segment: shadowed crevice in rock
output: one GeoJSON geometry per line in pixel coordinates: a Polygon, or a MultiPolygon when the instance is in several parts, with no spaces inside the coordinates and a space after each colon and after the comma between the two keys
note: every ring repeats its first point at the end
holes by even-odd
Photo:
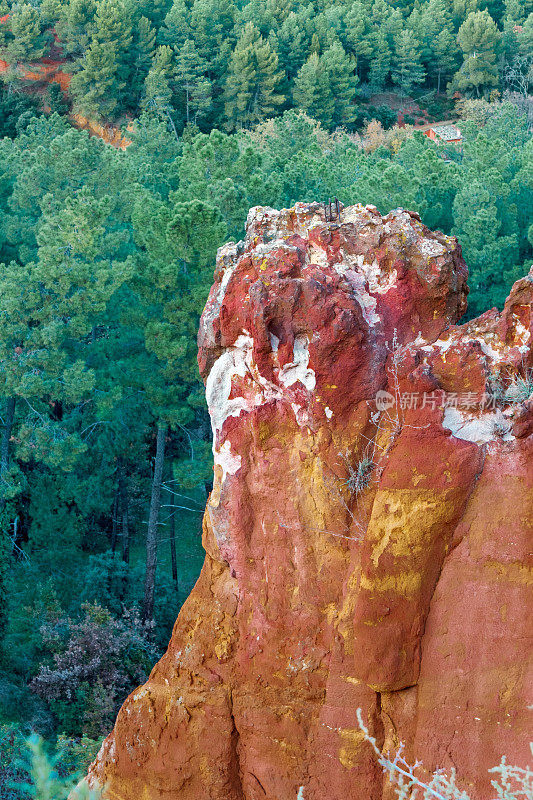
{"type": "Polygon", "coordinates": [[[205,562],[200,578],[179,615],[168,650],[144,686],[128,698],[89,775],[89,782],[106,784],[109,800],[345,800],[349,797],[389,800],[392,796],[357,725],[355,710],[360,706],[372,732],[385,750],[406,741],[408,757],[420,758],[428,769],[456,767],[475,800],[487,800],[490,768],[505,754],[518,764],[527,762],[526,707],[527,622],[524,617],[529,580],[525,565],[533,514],[532,491],[533,405],[530,398],[511,399],[513,381],[532,367],[533,274],[516,283],[501,315],[495,309],[464,325],[456,325],[466,309],[466,269],[457,240],[426,228],[416,214],[398,209],[383,218],[373,206],[343,208],[340,221],[328,223],[318,202],[282,211],[259,207],[250,211],[245,242],[222,247],[199,333],[199,361],[213,426],[214,484],[204,519],[205,562]]]}

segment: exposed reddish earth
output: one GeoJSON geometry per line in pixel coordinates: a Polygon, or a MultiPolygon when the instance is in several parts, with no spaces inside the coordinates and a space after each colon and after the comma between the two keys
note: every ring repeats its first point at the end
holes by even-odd
{"type": "Polygon", "coordinates": [[[422,760],[427,770],[456,768],[462,785],[477,800],[492,798],[487,770],[504,756],[520,766],[528,762],[527,654],[531,642],[529,549],[533,515],[533,398],[504,394],[513,377],[533,368],[533,273],[515,284],[502,314],[493,310],[462,326],[455,325],[465,310],[467,270],[456,239],[427,230],[416,214],[398,210],[382,218],[373,206],[344,208],[340,222],[326,223],[322,206],[298,204],[291,210],[252,209],[245,242],[220,249],[214,284],[200,324],[199,355],[214,431],[215,481],[204,518],[205,564],[196,586],[179,615],[167,653],[155,667],[148,682],[128,698],[90,773],[89,784],[107,784],[106,797],[115,800],[388,800],[394,796],[356,722],[358,706],[381,747],[394,750],[404,740],[409,758],[422,760]]]}
{"type": "MultiPolygon", "coordinates": [[[[33,62],[12,64],[0,58],[0,75],[12,72],[21,82],[28,81],[24,91],[34,94],[45,95],[46,90],[51,83],[58,83],[64,95],[69,98],[69,88],[72,76],[68,70],[70,65],[69,59],[63,56],[63,49],[55,31],[51,31],[54,39],[50,47],[50,55],[33,62]]],[[[119,149],[125,150],[131,142],[118,126],[112,124],[90,119],[78,113],[72,113],[69,118],[74,126],[100,138],[105,142],[119,149]]],[[[4,15],[0,20],[0,24],[7,24],[10,15],[4,15]]],[[[132,124],[131,119],[127,126],[127,130],[131,130],[132,124]]]]}

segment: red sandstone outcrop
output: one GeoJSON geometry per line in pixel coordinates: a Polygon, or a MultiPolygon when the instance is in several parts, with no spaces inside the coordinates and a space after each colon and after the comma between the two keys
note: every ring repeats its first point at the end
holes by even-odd
{"type": "Polygon", "coordinates": [[[456,239],[427,230],[416,214],[398,210],[382,218],[374,207],[344,208],[339,221],[327,222],[319,204],[297,204],[292,210],[252,209],[244,242],[220,249],[214,285],[200,324],[199,357],[213,426],[215,481],[204,518],[205,564],[197,584],[178,617],[169,649],[145,685],[128,698],[91,771],[88,782],[106,784],[109,800],[380,800],[394,796],[356,722],[358,706],[384,750],[406,743],[408,758],[420,758],[428,770],[456,768],[463,786],[477,800],[492,798],[487,770],[504,756],[523,766],[529,753],[526,725],[529,580],[526,560],[533,516],[533,401],[517,378],[533,375],[533,273],[515,284],[502,314],[493,309],[472,322],[456,326],[466,307],[466,268],[456,239]]]}

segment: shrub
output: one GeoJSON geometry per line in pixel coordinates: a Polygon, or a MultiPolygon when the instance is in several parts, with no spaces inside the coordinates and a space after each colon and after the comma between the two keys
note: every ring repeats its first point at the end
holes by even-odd
{"type": "Polygon", "coordinates": [[[86,774],[90,765],[94,760],[100,748],[103,738],[93,739],[85,735],[80,738],[74,737],[69,737],[64,734],[60,734],[57,738],[57,763],[56,767],[59,775],[64,778],[80,778],[86,774]]]}
{"type": "Polygon", "coordinates": [[[118,619],[100,605],[87,603],[82,606],[83,618],[79,622],[64,616],[41,626],[41,636],[49,654],[48,663],[43,664],[32,682],[32,689],[47,702],[57,719],[59,728],[68,734],[77,734],[80,730],[89,737],[96,738],[109,729],[121,704],[129,692],[146,680],[147,675],[158,656],[152,641],[153,623],[143,623],[136,610],[124,610],[122,617],[118,619]]]}
{"type": "Polygon", "coordinates": [[[397,124],[398,119],[397,112],[392,109],[388,106],[384,105],[379,105],[376,110],[376,114],[375,118],[379,120],[382,125],[384,130],[388,130],[397,124]]]}
{"type": "Polygon", "coordinates": [[[365,107],[357,106],[354,111],[355,115],[353,125],[354,129],[360,131],[372,120],[379,122],[383,130],[390,130],[397,122],[397,113],[387,105],[374,106],[370,105],[365,107]]]}
{"type": "Polygon", "coordinates": [[[27,772],[21,758],[25,748],[25,739],[19,726],[15,724],[0,724],[0,797],[4,800],[24,800],[28,795],[15,794],[15,786],[19,786],[27,777],[27,772]]]}
{"type": "Polygon", "coordinates": [[[5,136],[14,139],[18,133],[24,130],[31,120],[40,115],[39,100],[29,95],[2,89],[0,92],[0,139],[5,136]]]}
{"type": "Polygon", "coordinates": [[[50,113],[56,113],[62,115],[69,113],[69,105],[61,88],[58,83],[51,83],[48,88],[47,97],[48,103],[50,107],[50,113]]]}
{"type": "Polygon", "coordinates": [[[430,95],[419,99],[418,103],[421,109],[425,110],[432,121],[448,119],[452,116],[456,116],[454,105],[454,102],[444,95],[435,96],[435,93],[431,93],[430,95]]]}
{"type": "Polygon", "coordinates": [[[34,730],[46,738],[50,738],[54,733],[54,721],[52,715],[43,700],[39,697],[24,683],[24,679],[16,676],[17,682],[9,679],[15,676],[7,675],[0,677],[0,724],[8,725],[13,722],[24,719],[27,734],[34,730]]]}
{"type": "Polygon", "coordinates": [[[44,741],[38,735],[32,735],[26,742],[27,750],[21,762],[22,778],[11,782],[10,788],[18,793],[12,797],[18,800],[66,800],[69,795],[76,800],[98,800],[98,794],[85,787],[74,789],[79,777],[78,772],[66,778],[62,777],[58,768],[60,764],[61,752],[51,757],[47,753],[44,741]]]}
{"type": "Polygon", "coordinates": [[[120,616],[124,605],[132,605],[141,598],[135,596],[135,588],[142,585],[142,573],[137,567],[131,567],[118,557],[114,557],[111,551],[90,555],[87,559],[84,582],[80,594],[80,603],[97,603],[107,609],[115,616],[120,616]]]}
{"type": "MultiPolygon", "coordinates": [[[[89,765],[96,755],[101,743],[84,737],[77,740],[62,736],[58,737],[56,752],[51,754],[45,741],[35,734],[28,738],[23,732],[20,726],[13,724],[2,724],[0,728],[0,797],[4,800],[63,800],[72,788],[87,771],[89,765]]],[[[88,800],[92,795],[80,793],[78,800],[88,800]]]]}

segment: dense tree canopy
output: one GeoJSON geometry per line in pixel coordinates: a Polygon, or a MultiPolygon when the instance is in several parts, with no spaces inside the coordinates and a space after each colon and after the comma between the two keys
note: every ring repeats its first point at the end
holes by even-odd
{"type": "Polygon", "coordinates": [[[419,0],[313,0],[278,3],[244,0],[159,0],[155,5],[128,0],[44,0],[30,4],[7,1],[8,17],[0,27],[0,52],[14,69],[9,74],[10,81],[20,81],[20,65],[36,60],[53,48],[66,59],[65,69],[73,74],[71,93],[76,110],[90,117],[120,120],[164,96],[164,113],[171,116],[178,132],[192,122],[205,131],[215,127],[231,130],[251,126],[292,106],[311,113],[327,127],[353,126],[358,118],[353,106],[368,92],[394,88],[404,94],[419,90],[457,90],[479,96],[494,89],[505,89],[505,72],[518,56],[530,56],[533,33],[533,10],[531,3],[514,0],[419,0]],[[161,46],[169,47],[167,68],[161,73],[161,46]]]}

